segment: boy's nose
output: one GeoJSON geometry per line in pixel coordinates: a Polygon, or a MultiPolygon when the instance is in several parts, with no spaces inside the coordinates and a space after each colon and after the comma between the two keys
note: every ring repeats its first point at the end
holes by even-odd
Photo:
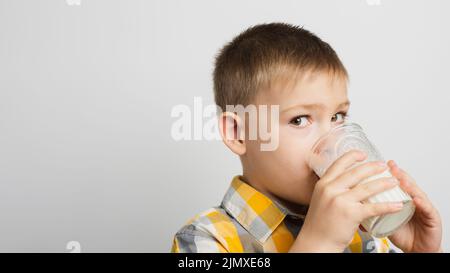
{"type": "Polygon", "coordinates": [[[332,128],[332,123],[323,123],[325,124],[321,124],[319,130],[319,137],[323,136],[324,135],[329,132],[332,128]]]}
{"type": "Polygon", "coordinates": [[[315,145],[320,138],[329,132],[332,128],[332,124],[331,123],[329,124],[320,124],[318,129],[316,133],[315,140],[312,144],[313,147],[315,145]]]}

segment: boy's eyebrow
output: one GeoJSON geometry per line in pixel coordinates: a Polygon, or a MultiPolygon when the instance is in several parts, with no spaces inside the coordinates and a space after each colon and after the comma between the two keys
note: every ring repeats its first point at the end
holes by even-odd
{"type": "MultiPolygon", "coordinates": [[[[314,109],[318,109],[316,108],[322,109],[327,107],[323,104],[319,103],[314,103],[312,104],[302,104],[294,105],[282,110],[281,112],[285,112],[290,110],[294,108],[314,109]]],[[[350,104],[350,101],[347,100],[347,101],[341,103],[335,108],[338,108],[351,105],[350,104]]]]}

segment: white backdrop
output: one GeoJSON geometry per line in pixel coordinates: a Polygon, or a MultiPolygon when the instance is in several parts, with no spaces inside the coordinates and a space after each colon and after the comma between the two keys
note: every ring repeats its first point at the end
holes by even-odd
{"type": "Polygon", "coordinates": [[[79,0],[0,0],[0,251],[44,251],[65,252],[68,242],[77,241],[83,252],[99,251],[160,252],[169,251],[173,234],[191,216],[220,202],[232,176],[241,172],[239,160],[219,141],[176,141],[171,138],[172,108],[179,104],[193,105],[194,96],[202,97],[204,104],[213,103],[211,75],[214,55],[222,45],[247,27],[260,23],[278,21],[301,25],[317,34],[335,48],[349,71],[351,82],[349,90],[352,118],[360,123],[387,159],[393,159],[414,176],[439,209],[444,223],[444,249],[450,249],[449,162],[450,144],[449,139],[450,127],[447,110],[450,102],[449,63],[450,34],[449,1],[389,1],[385,0],[311,1],[236,1],[173,1],[82,0],[79,5],[68,5],[79,0]]]}

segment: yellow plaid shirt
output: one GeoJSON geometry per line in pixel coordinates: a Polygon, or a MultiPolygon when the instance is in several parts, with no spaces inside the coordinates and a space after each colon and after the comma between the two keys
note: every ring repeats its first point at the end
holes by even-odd
{"type": "MultiPolygon", "coordinates": [[[[220,206],[212,208],[194,217],[175,234],[171,251],[183,253],[198,252],[287,252],[290,248],[301,228],[305,215],[295,214],[256,190],[236,176],[232,180],[231,185],[224,197],[220,206]]],[[[376,238],[365,232],[358,230],[349,246],[346,248],[345,252],[399,252],[387,238],[376,238]]]]}

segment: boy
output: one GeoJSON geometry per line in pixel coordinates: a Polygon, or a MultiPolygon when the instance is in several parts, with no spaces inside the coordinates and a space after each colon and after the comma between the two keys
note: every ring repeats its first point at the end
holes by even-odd
{"type": "MultiPolygon", "coordinates": [[[[214,88],[216,104],[225,110],[228,105],[277,105],[279,110],[276,122],[278,143],[277,148],[269,151],[262,151],[261,145],[264,141],[260,138],[248,139],[245,132],[250,128],[241,114],[231,111],[224,111],[219,118],[219,126],[223,141],[230,150],[239,156],[243,167],[243,174],[234,178],[220,205],[196,216],[175,234],[172,252],[395,252],[398,248],[405,252],[441,252],[441,221],[440,216],[427,197],[417,186],[411,177],[392,161],[364,163],[352,168],[353,164],[364,160],[366,155],[358,151],[350,151],[337,160],[320,179],[308,166],[306,162],[309,151],[316,140],[333,127],[345,122],[349,108],[347,93],[347,72],[333,49],[326,43],[310,32],[300,27],[279,23],[256,25],[240,34],[222,49],[216,59],[214,74],[214,88]],[[412,196],[416,206],[416,211],[413,219],[388,238],[375,238],[358,227],[364,218],[400,211],[402,204],[394,203],[369,204],[361,202],[369,197],[396,186],[396,182],[412,196]],[[364,184],[358,184],[369,177],[382,172],[389,168],[397,180],[383,178],[364,184]]],[[[249,118],[249,124],[261,118],[249,118]]]]}

